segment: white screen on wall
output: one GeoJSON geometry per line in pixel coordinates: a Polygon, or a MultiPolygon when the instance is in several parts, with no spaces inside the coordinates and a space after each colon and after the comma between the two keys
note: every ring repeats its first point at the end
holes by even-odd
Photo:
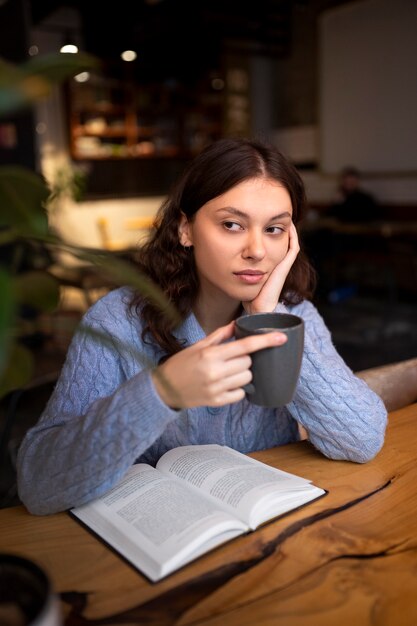
{"type": "Polygon", "coordinates": [[[364,172],[379,173],[417,172],[417,0],[362,0],[324,12],[320,19],[320,142],[320,165],[323,172],[334,173],[347,165],[355,166],[364,172]]]}

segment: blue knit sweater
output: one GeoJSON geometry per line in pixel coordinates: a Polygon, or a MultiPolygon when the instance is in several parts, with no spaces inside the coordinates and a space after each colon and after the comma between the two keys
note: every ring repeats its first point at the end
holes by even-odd
{"type": "MultiPolygon", "coordinates": [[[[33,514],[49,514],[82,504],[102,494],[120,480],[130,466],[138,460],[153,464],[167,450],[180,445],[214,443],[230,446],[244,453],[293,442],[298,439],[298,421],[306,430],[313,445],[329,458],[365,462],[373,458],[383,445],[387,415],[381,399],[360,379],[355,376],[335,350],[328,330],[313,304],[306,301],[287,309],[305,320],[305,345],[301,373],[294,399],[287,407],[268,409],[251,404],[247,400],[221,407],[201,407],[179,411],[172,410],[161,401],[153,385],[150,370],[164,354],[159,347],[141,340],[142,320],[129,308],[130,288],[120,288],[109,293],[89,309],[72,341],[60,378],[40,420],[25,436],[18,454],[18,487],[21,500],[33,514]],[[93,334],[98,331],[106,335],[105,342],[93,334]],[[83,327],[90,329],[89,334],[82,331],[83,327]]],[[[191,345],[205,336],[194,315],[190,314],[175,334],[191,345]]],[[[280,303],[276,310],[288,310],[280,303]]]]}

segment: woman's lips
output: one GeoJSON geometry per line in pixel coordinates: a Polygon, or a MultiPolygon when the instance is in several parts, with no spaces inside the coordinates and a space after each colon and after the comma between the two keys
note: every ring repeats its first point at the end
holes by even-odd
{"type": "Polygon", "coordinates": [[[263,278],[266,273],[254,270],[244,270],[239,272],[234,272],[234,275],[241,281],[247,284],[255,284],[260,282],[263,278]]]}

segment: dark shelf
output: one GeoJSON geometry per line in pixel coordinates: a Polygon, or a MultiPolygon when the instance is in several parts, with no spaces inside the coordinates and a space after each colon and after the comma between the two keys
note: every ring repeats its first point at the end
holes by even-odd
{"type": "Polygon", "coordinates": [[[178,81],[139,84],[131,80],[121,80],[103,73],[93,74],[88,82],[80,83],[72,80],[68,93],[69,131],[71,157],[77,161],[91,161],[150,160],[175,158],[185,160],[198,152],[208,143],[223,136],[223,93],[214,89],[209,78],[185,85],[178,81]]]}

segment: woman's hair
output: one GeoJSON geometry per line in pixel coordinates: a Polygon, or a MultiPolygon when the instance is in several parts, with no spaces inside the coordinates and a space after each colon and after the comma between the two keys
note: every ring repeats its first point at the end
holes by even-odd
{"type": "MultiPolygon", "coordinates": [[[[179,242],[178,226],[183,212],[190,222],[202,206],[245,180],[259,178],[275,180],[287,190],[291,199],[294,225],[299,223],[305,210],[306,199],[303,181],[295,168],[275,147],[254,140],[227,138],[212,143],[190,162],[157,214],[154,229],[149,239],[138,252],[139,268],[159,286],[180,314],[181,319],[185,319],[192,309],[199,289],[199,283],[192,248],[185,249],[179,242]]],[[[132,300],[132,306],[139,310],[144,322],[143,340],[149,333],[169,356],[183,348],[172,334],[173,326],[163,312],[138,292],[132,300]]],[[[312,295],[314,284],[314,273],[304,254],[300,251],[286,279],[281,296],[283,302],[294,304],[312,295]]]]}

